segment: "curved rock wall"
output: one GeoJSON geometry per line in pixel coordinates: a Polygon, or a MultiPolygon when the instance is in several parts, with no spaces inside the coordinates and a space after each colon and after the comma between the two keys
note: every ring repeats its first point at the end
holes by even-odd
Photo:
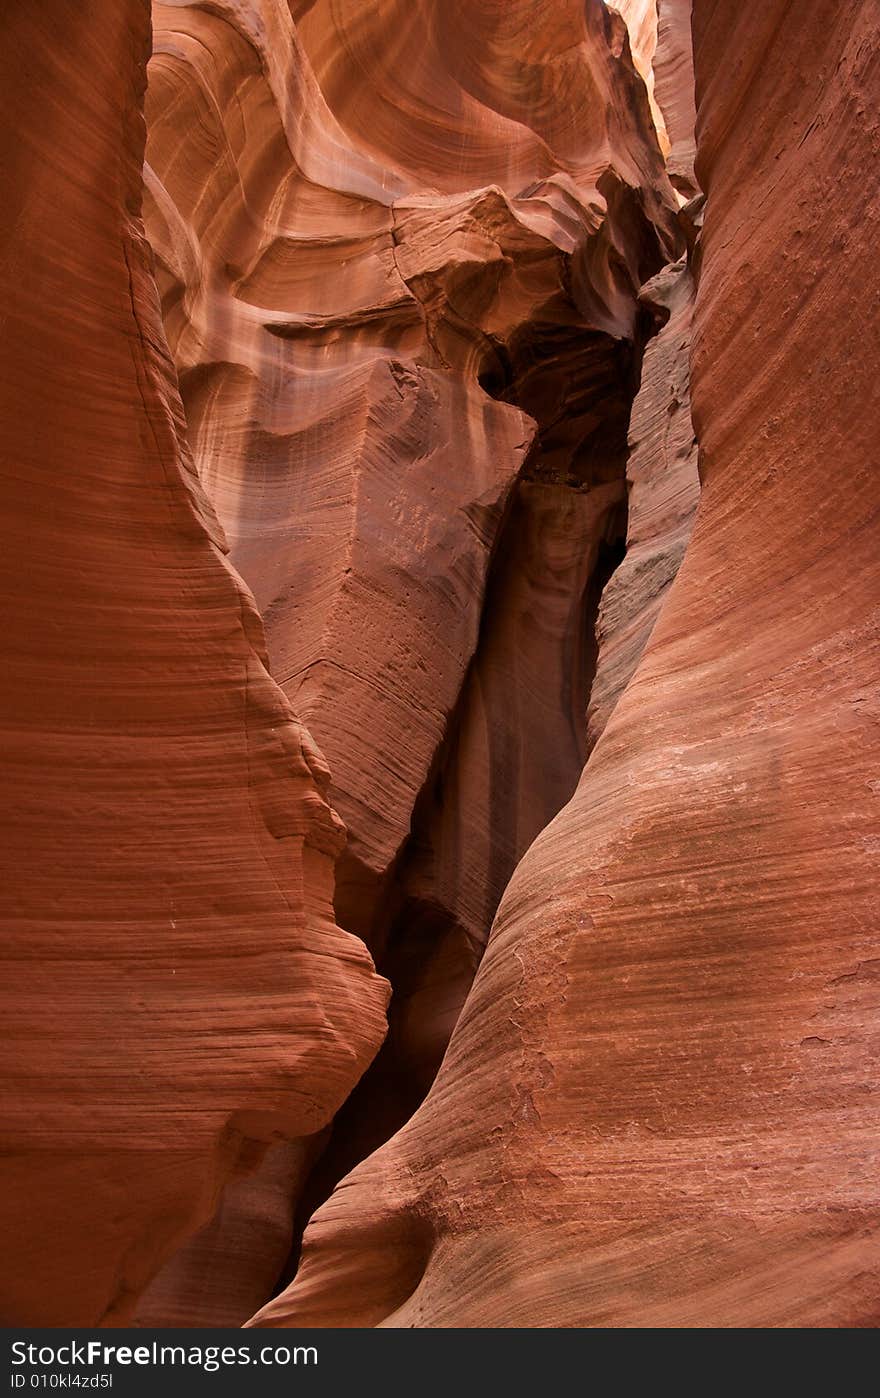
{"type": "Polygon", "coordinates": [[[598,423],[565,403],[574,336],[591,329],[615,340],[633,337],[637,289],[675,244],[673,203],[640,89],[602,5],[556,0],[537,24],[534,3],[476,5],[319,3],[298,7],[274,0],[157,6],[148,103],[148,220],[199,473],[227,529],[234,560],[252,587],[266,622],[274,673],[313,732],[331,767],[334,800],[350,831],[336,893],[342,923],[375,945],[385,936],[387,886],[474,654],[492,551],[535,430],[532,418],[568,416],[565,440],[542,445],[557,472],[598,423]],[[536,357],[547,363],[542,377],[530,371],[536,357]]]}
{"type": "Polygon", "coordinates": [[[653,64],[656,101],[661,109],[669,143],[666,162],[670,181],[685,198],[691,198],[698,190],[694,169],[695,149],[695,115],[693,49],[691,36],[693,0],[656,0],[658,15],[658,38],[653,64]]]}
{"type": "Polygon", "coordinates": [[[616,706],[572,800],[531,847],[506,890],[486,954],[440,1072],[421,1110],[388,1145],[356,1168],[311,1222],[296,1283],[258,1316],[261,1325],[476,1326],[860,1326],[875,1323],[878,1303],[876,854],[880,828],[871,764],[877,752],[878,473],[872,468],[878,427],[878,346],[864,277],[878,239],[878,132],[867,111],[880,76],[880,47],[869,3],[832,13],[816,0],[745,7],[733,0],[695,0],[700,184],[709,192],[695,318],[692,397],[704,482],[695,531],[635,676],[616,706]]]}
{"type": "Polygon", "coordinates": [[[139,212],[144,134],[141,110],[150,33],[148,6],[132,0],[46,0],[6,7],[0,22],[0,301],[0,455],[4,482],[0,566],[6,610],[0,710],[5,767],[2,802],[4,997],[1,1217],[6,1255],[0,1304],[6,1323],[83,1326],[124,1321],[145,1282],[181,1239],[209,1216],[224,1180],[257,1162],[268,1140],[309,1136],[323,1126],[366,1067],[383,1035],[385,992],[361,943],[335,926],[330,899],[342,828],[326,801],[327,774],[321,758],[266,669],[263,632],[251,595],[223,557],[224,538],[193,469],[139,212]]]}
{"type": "Polygon", "coordinates": [[[629,432],[629,453],[626,470],[628,501],[625,557],[602,592],[597,623],[598,664],[589,695],[587,744],[590,749],[596,744],[619,698],[632,677],[655,624],[667,592],[681,564],[689,540],[700,492],[697,464],[697,444],[691,416],[689,370],[694,285],[687,259],[671,264],[643,287],[640,302],[655,332],[644,353],[639,391],[634,402],[629,432]]]}
{"type": "MultiPolygon", "coordinates": [[[[583,767],[598,593],[625,525],[626,432],[642,341],[639,286],[684,244],[642,85],[632,66],[621,22],[599,3],[356,3],[157,3],[148,100],[147,219],[197,467],[265,620],[273,672],[320,745],[332,773],[331,798],[349,829],[334,888],[337,918],[369,944],[395,986],[390,1037],[372,1074],[347,1108],[307,1196],[321,1198],[348,1166],[402,1125],[429,1087],[477,967],[502,890],[529,843],[572,793],[583,767]]],[[[194,1320],[196,1286],[177,1262],[142,1315],[194,1320]]],[[[195,1267],[214,1274],[230,1247],[219,1239],[195,1267]]],[[[264,1268],[262,1301],[276,1276],[286,1228],[264,1268]]]]}
{"type": "Polygon", "coordinates": [[[870,1326],[878,1316],[876,801],[879,347],[869,284],[879,230],[879,44],[870,4],[693,2],[675,0],[181,0],[153,5],[144,214],[155,263],[140,224],[149,15],[146,0],[48,0],[6,7],[0,20],[0,455],[7,660],[0,682],[4,891],[3,1314],[11,1323],[75,1324],[335,1326],[870,1326]]]}

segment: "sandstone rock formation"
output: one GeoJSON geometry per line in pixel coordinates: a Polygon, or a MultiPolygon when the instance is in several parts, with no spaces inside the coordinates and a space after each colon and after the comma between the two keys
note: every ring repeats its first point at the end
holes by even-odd
{"type": "Polygon", "coordinates": [[[666,162],[670,180],[685,198],[692,197],[699,190],[694,171],[695,149],[695,112],[693,51],[691,35],[692,0],[656,0],[658,19],[657,45],[653,61],[655,99],[662,114],[669,144],[666,162]]]}
{"type": "Polygon", "coordinates": [[[694,132],[695,120],[691,25],[692,0],[614,0],[613,7],[626,22],[634,61],[646,84],[658,137],[666,158],[667,172],[672,183],[687,199],[698,192],[694,174],[694,132]]]}
{"type": "Polygon", "coordinates": [[[506,890],[486,954],[440,1072],[421,1110],[388,1145],[356,1168],[311,1222],[296,1283],[259,1315],[259,1324],[405,1326],[872,1325],[878,1314],[877,1086],[877,783],[869,773],[878,749],[877,659],[878,531],[878,344],[865,279],[878,239],[878,129],[867,113],[880,76],[880,47],[869,3],[832,13],[817,0],[744,7],[736,0],[695,0],[699,178],[709,197],[699,259],[692,388],[703,484],[696,529],[637,671],[610,718],[573,799],[530,848],[506,890]]]}
{"type": "Polygon", "coordinates": [[[603,590],[597,623],[598,664],[589,695],[588,746],[593,748],[633,673],[654,627],[665,595],[684,557],[699,498],[696,440],[691,419],[689,378],[693,281],[686,259],[666,268],[642,288],[641,303],[659,331],[647,346],[643,359],[640,388],[632,408],[627,469],[628,505],[625,556],[603,590]]]}
{"type": "Polygon", "coordinates": [[[137,0],[44,0],[0,15],[0,433],[7,654],[0,704],[8,771],[3,797],[6,979],[2,1313],[12,1323],[405,1327],[870,1326],[878,1317],[877,1087],[878,589],[880,354],[869,287],[880,229],[879,43],[868,0],[831,12],[817,0],[614,0],[156,0],[137,0]]]}
{"type": "Polygon", "coordinates": [[[633,61],[646,86],[653,120],[664,155],[668,153],[670,145],[664,114],[656,98],[655,68],[658,48],[658,0],[619,0],[610,6],[625,22],[633,61]]]}
{"type": "MultiPolygon", "coordinates": [[[[306,1196],[313,1203],[353,1163],[405,1122],[430,1085],[478,965],[501,893],[526,847],[571,795],[584,764],[598,594],[626,533],[626,432],[642,344],[639,286],[685,246],[642,85],[633,68],[622,23],[599,3],[438,4],[218,3],[157,5],[148,102],[147,220],[197,468],[264,617],[273,672],[321,747],[332,773],[331,797],[349,830],[334,889],[338,921],[370,944],[395,988],[389,1039],[363,1090],[350,1102],[306,1196]]],[[[286,1221],[268,1251],[259,1220],[248,1226],[226,1204],[214,1228],[159,1281],[139,1314],[142,1320],[206,1321],[196,1298],[251,1231],[264,1269],[251,1311],[269,1294],[289,1232],[286,1221]]]]}
{"type": "Polygon", "coordinates": [[[148,103],[148,220],[199,473],[226,527],[233,554],[264,615],[275,674],[315,735],[332,771],[333,796],[350,834],[336,889],[343,924],[374,944],[384,936],[384,894],[474,653],[490,559],[511,494],[539,419],[545,472],[563,476],[606,412],[625,416],[619,386],[601,394],[618,341],[634,336],[635,292],[675,245],[671,197],[638,85],[602,5],[573,3],[493,5],[319,3],[296,7],[276,0],[157,6],[148,103]]]}
{"type": "Polygon", "coordinates": [[[223,558],[223,535],[194,473],[139,214],[144,133],[141,109],[149,44],[149,6],[136,0],[47,0],[5,8],[0,23],[0,305],[0,448],[3,475],[2,586],[6,609],[0,703],[3,750],[3,1157],[0,1191],[5,1258],[0,1305],[5,1323],[87,1325],[124,1320],[145,1282],[182,1238],[210,1215],[224,1180],[257,1162],[268,1140],[310,1136],[324,1125],[367,1065],[383,1034],[385,991],[361,942],[335,926],[331,907],[333,866],[342,830],[327,802],[324,761],[266,671],[263,632],[251,595],[223,558]]]}

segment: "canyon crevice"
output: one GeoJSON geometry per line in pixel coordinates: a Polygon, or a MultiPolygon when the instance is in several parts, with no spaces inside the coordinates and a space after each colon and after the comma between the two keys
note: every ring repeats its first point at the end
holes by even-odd
{"type": "MultiPolygon", "coordinates": [[[[619,21],[600,7],[561,6],[550,32],[536,31],[519,106],[492,63],[523,42],[525,15],[462,7],[452,32],[446,6],[381,5],[355,30],[352,7],[316,4],[298,19],[266,0],[257,6],[156,6],[148,104],[147,220],[197,468],[264,619],[272,671],[319,746],[331,772],[330,798],[349,835],[335,875],[336,918],[366,941],[393,988],[386,1044],[317,1154],[299,1213],[306,1217],[342,1175],[405,1122],[428,1091],[473,979],[503,890],[526,848],[571,796],[585,764],[599,594],[626,537],[627,429],[648,320],[637,301],[641,284],[686,245],[647,105],[619,21]],[[370,80],[353,88],[334,79],[341,44],[355,42],[370,80]],[[580,104],[583,88],[599,85],[612,105],[610,118],[580,104]],[[448,158],[464,137],[481,151],[469,165],[448,158]],[[406,117],[383,126],[376,113],[407,98],[406,117]],[[431,62],[414,84],[410,57],[428,45],[431,62]],[[485,61],[474,70],[464,44],[471,27],[485,61]],[[457,115],[449,129],[437,129],[437,109],[457,115]],[[535,120],[535,87],[546,94],[535,120]]],[[[269,1252],[258,1215],[245,1230],[225,1202],[215,1223],[153,1286],[139,1318],[206,1323],[196,1298],[222,1267],[231,1274],[228,1235],[250,1233],[267,1270],[252,1304],[228,1316],[241,1322],[266,1298],[291,1239],[289,1213],[277,1202],[277,1247],[269,1252]]],[[[634,646],[611,683],[626,683],[639,653],[634,646]]]]}
{"type": "Polygon", "coordinates": [[[0,1293],[10,1324],[337,1327],[870,1326],[878,1315],[877,885],[880,344],[870,289],[880,222],[880,44],[867,0],[833,16],[819,1],[557,0],[47,0],[0,17],[0,432],[7,657],[0,702],[8,775],[3,796],[6,984],[3,1222],[14,1251],[0,1293]]]}

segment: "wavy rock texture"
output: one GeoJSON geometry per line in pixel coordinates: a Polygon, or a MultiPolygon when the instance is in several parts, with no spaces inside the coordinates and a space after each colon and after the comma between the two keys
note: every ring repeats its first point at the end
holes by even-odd
{"type": "Polygon", "coordinates": [[[149,7],[134,0],[46,0],[39,5],[7,5],[0,21],[0,206],[2,587],[7,603],[0,711],[6,767],[2,800],[4,993],[2,1225],[6,1255],[0,1306],[7,1324],[84,1325],[124,1321],[144,1283],[182,1238],[209,1217],[223,1181],[257,1162],[268,1140],[309,1136],[324,1125],[364,1069],[382,1036],[385,989],[361,943],[335,926],[331,906],[333,865],[342,831],[325,798],[328,774],[265,667],[263,632],[251,596],[222,556],[223,537],[193,470],[139,212],[144,135],[141,107],[149,45],[149,7]]]}
{"type": "MultiPolygon", "coordinates": [[[[337,1129],[310,1190],[320,1198],[349,1166],[404,1122],[428,1089],[472,980],[502,891],[528,844],[572,794],[584,764],[598,594],[625,535],[626,433],[643,337],[638,288],[684,245],[645,93],[631,62],[625,26],[596,0],[381,1],[156,4],[149,94],[146,216],[198,474],[226,529],[233,561],[252,588],[265,622],[273,672],[325,754],[332,776],[330,795],[350,834],[336,873],[336,917],[370,945],[395,987],[388,1045],[337,1129]]],[[[226,1319],[242,1319],[271,1294],[289,1238],[289,1199],[303,1178],[293,1163],[278,1197],[256,1179],[152,1289],[140,1319],[217,1324],[216,1269],[235,1270],[226,1319]],[[258,1292],[242,1312],[245,1284],[258,1292]]]]}
{"type": "Polygon", "coordinates": [[[390,1143],[354,1170],[310,1223],[297,1281],[257,1317],[261,1325],[450,1326],[858,1326],[875,1324],[880,1300],[877,1174],[878,1127],[876,866],[880,827],[872,762],[878,754],[878,476],[875,472],[880,355],[865,278],[880,236],[880,133],[868,105],[880,79],[880,50],[872,4],[846,6],[695,0],[699,179],[708,194],[694,330],[692,393],[704,485],[694,535],[638,667],[594,751],[573,799],[531,846],[505,892],[485,958],[427,1101],[390,1143]]]}
{"type": "Polygon", "coordinates": [[[674,186],[688,199],[698,190],[694,173],[695,143],[694,75],[691,30],[692,0],[615,0],[613,7],[626,22],[635,63],[646,84],[650,99],[652,115],[666,159],[667,171],[674,186]]]}
{"type": "Polygon", "coordinates": [[[691,35],[693,0],[656,0],[658,15],[658,37],[653,63],[656,101],[662,113],[669,144],[666,160],[669,178],[678,191],[686,198],[691,198],[699,189],[694,170],[695,152],[695,118],[693,48],[691,35]]]}
{"type": "Polygon", "coordinates": [[[619,14],[626,24],[633,61],[646,86],[653,120],[664,155],[668,153],[670,145],[664,114],[657,100],[655,88],[656,83],[655,68],[658,46],[658,0],[619,0],[608,8],[619,14]]]}
{"type": "Polygon", "coordinates": [[[671,200],[639,89],[602,6],[557,1],[553,6],[493,5],[317,3],[290,9],[278,0],[233,6],[217,3],[154,6],[155,44],[148,99],[150,232],[162,269],[166,322],[180,376],[199,473],[227,529],[233,558],[253,588],[266,623],[275,674],[316,736],[332,771],[334,800],[350,831],[336,896],[343,923],[374,943],[383,936],[382,896],[474,654],[491,552],[535,428],[526,416],[563,418],[563,439],[541,445],[558,470],[599,424],[595,403],[566,403],[584,329],[613,341],[633,337],[637,288],[674,243],[671,200]],[[509,390],[515,377],[531,379],[510,401],[509,390]]]}

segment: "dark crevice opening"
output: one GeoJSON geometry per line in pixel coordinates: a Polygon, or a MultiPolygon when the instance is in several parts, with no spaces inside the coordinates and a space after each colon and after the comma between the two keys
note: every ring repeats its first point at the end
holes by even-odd
{"type": "MultiPolygon", "coordinates": [[[[438,856],[434,847],[438,813],[456,800],[470,693],[479,680],[480,663],[503,614],[530,491],[555,493],[562,501],[578,495],[583,509],[591,492],[602,491],[611,498],[599,521],[592,566],[574,603],[580,615],[579,646],[563,658],[562,667],[573,670],[567,716],[572,730],[572,759],[552,808],[542,812],[536,836],[573,793],[587,757],[586,716],[598,655],[596,626],[602,591],[625,556],[627,520],[626,471],[630,410],[639,385],[643,344],[658,327],[643,315],[632,343],[575,325],[546,323],[524,327],[513,344],[490,343],[478,379],[488,395],[519,407],[536,419],[538,429],[498,533],[488,576],[476,649],[429,776],[414,807],[410,833],[386,885],[373,949],[378,968],[393,985],[388,1034],[377,1057],[337,1115],[299,1201],[292,1252],[277,1289],[287,1287],[296,1274],[304,1228],[343,1177],[396,1133],[417,1110],[428,1092],[483,953],[494,911],[524,849],[494,849],[480,937],[427,888],[424,872],[438,856]],[[420,1018],[436,1021],[429,1032],[420,1033],[420,1018]]],[[[497,758],[500,766],[518,761],[515,742],[508,755],[497,758]]],[[[503,793],[506,773],[495,774],[503,793]]]]}

